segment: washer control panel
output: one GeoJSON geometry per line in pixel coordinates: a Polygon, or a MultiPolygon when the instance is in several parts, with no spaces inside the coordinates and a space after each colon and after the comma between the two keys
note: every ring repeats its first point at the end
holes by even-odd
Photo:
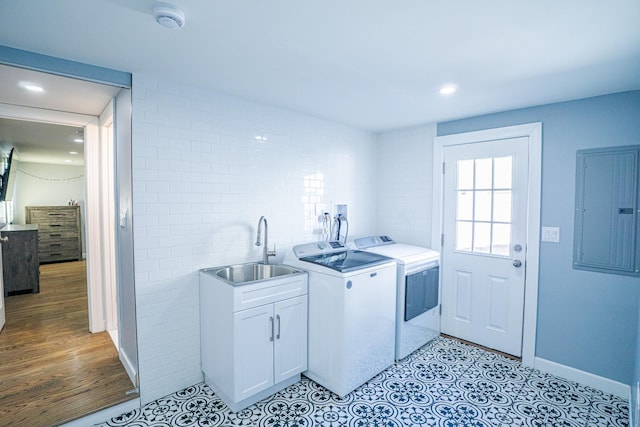
{"type": "Polygon", "coordinates": [[[397,243],[393,239],[386,235],[382,235],[378,236],[373,236],[356,239],[354,241],[355,246],[359,249],[365,249],[371,247],[379,246],[397,243]]]}
{"type": "Polygon", "coordinates": [[[327,253],[338,252],[345,250],[345,246],[341,242],[335,241],[323,241],[319,242],[315,242],[298,245],[294,246],[293,250],[297,258],[299,258],[321,254],[327,253]]]}

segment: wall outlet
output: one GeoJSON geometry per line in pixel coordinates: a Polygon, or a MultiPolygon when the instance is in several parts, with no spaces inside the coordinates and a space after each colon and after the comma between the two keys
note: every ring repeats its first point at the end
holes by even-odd
{"type": "Polygon", "coordinates": [[[340,215],[344,217],[345,218],[347,218],[347,211],[348,209],[346,204],[337,204],[336,207],[336,215],[340,215]]]}

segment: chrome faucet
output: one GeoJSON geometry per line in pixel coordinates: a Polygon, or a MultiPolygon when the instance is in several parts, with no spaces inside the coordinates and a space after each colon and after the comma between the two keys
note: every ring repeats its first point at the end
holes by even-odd
{"type": "Polygon", "coordinates": [[[264,238],[263,259],[263,263],[268,265],[268,258],[271,256],[276,256],[275,243],[273,252],[268,250],[268,232],[267,221],[265,217],[261,216],[258,223],[257,230],[257,238],[255,244],[257,246],[262,246],[260,241],[261,237],[261,226],[264,221],[264,238]]]}

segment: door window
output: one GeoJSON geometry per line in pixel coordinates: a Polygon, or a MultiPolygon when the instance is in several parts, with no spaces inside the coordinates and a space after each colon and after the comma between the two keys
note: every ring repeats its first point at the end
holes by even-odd
{"type": "Polygon", "coordinates": [[[457,182],[456,190],[457,194],[456,213],[456,237],[455,250],[459,251],[498,256],[510,256],[512,215],[512,168],[513,160],[512,156],[458,160],[456,164],[457,182]]]}

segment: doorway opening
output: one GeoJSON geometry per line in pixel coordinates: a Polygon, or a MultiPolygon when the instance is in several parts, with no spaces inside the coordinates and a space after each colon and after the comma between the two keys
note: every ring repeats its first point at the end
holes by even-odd
{"type": "MultiPolygon", "coordinates": [[[[137,348],[133,280],[121,280],[123,276],[132,277],[132,270],[121,268],[122,246],[129,255],[132,240],[122,238],[116,225],[118,202],[116,189],[122,187],[129,197],[130,184],[119,185],[116,152],[118,148],[117,134],[124,142],[120,155],[130,157],[130,96],[130,89],[95,83],[0,64],[3,80],[14,74],[25,80],[40,78],[51,84],[53,98],[65,98],[60,101],[45,99],[24,102],[22,98],[7,99],[8,93],[0,98],[0,118],[24,122],[25,126],[40,124],[77,127],[82,130],[82,145],[78,151],[84,151],[83,194],[79,197],[59,194],[59,200],[42,203],[49,205],[80,205],[82,214],[83,255],[80,260],[40,264],[41,293],[11,296],[5,301],[7,323],[0,335],[0,348],[6,336],[18,352],[16,356],[0,360],[0,381],[26,385],[24,390],[9,387],[6,395],[0,393],[0,407],[17,409],[3,414],[5,420],[15,419],[16,424],[47,425],[69,421],[125,401],[138,400],[137,348]],[[38,369],[9,365],[10,361],[26,359],[22,352],[39,356],[38,369]],[[58,328],[36,338],[44,327],[53,327],[57,324],[58,328]],[[103,95],[91,104],[93,89],[97,90],[103,95]],[[21,398],[20,405],[10,405],[9,399],[21,398]],[[47,366],[45,355],[57,355],[47,366]],[[76,99],[76,106],[70,108],[69,99],[76,99]],[[54,368],[65,366],[65,371],[57,372],[54,368]],[[124,114],[118,114],[118,103],[126,104],[119,108],[124,114]],[[89,387],[82,388],[81,383],[87,380],[89,387]],[[52,418],[36,418],[48,413],[52,418]],[[35,411],[25,411],[25,407],[31,407],[35,411]],[[28,419],[19,418],[25,416],[37,417],[28,419]],[[52,341],[58,343],[48,348],[52,341]]],[[[31,167],[30,178],[47,178],[45,167],[31,167]]],[[[28,168],[18,167],[18,179],[28,168]]],[[[19,204],[20,195],[15,195],[14,207],[19,204]]],[[[49,176],[53,181],[60,178],[49,176]]]]}

